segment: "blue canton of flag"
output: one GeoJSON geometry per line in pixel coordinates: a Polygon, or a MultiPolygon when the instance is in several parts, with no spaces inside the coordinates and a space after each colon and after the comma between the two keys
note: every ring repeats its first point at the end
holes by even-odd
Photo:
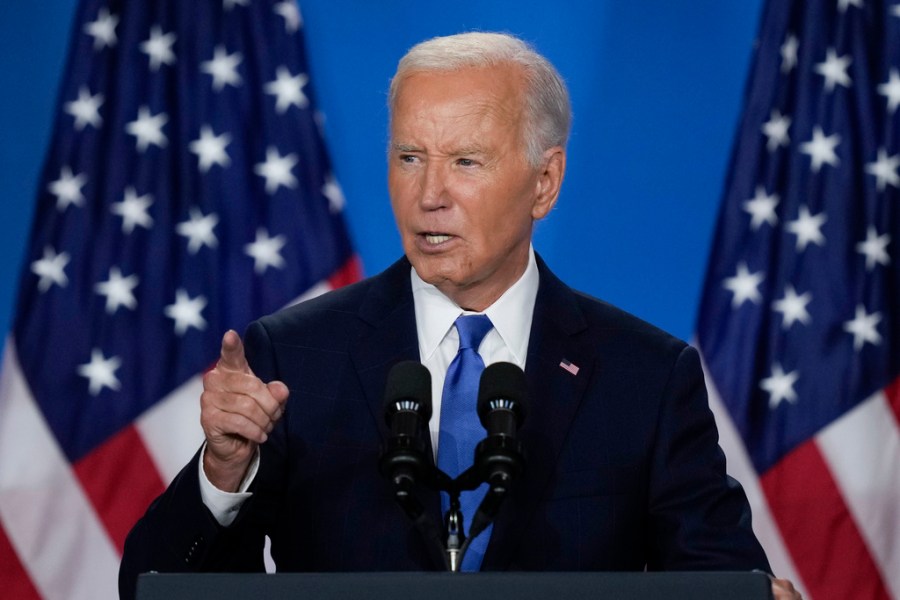
{"type": "Polygon", "coordinates": [[[144,0],[84,0],[78,10],[53,139],[39,186],[35,221],[20,284],[15,327],[5,350],[0,403],[0,557],[17,561],[23,581],[3,570],[0,589],[23,591],[18,597],[116,597],[115,576],[125,534],[137,518],[203,438],[198,424],[199,374],[215,361],[225,329],[241,330],[254,318],[276,310],[307,294],[359,276],[342,215],[343,200],[320,135],[304,52],[301,14],[294,0],[144,0]]]}
{"type": "Polygon", "coordinates": [[[756,529],[780,573],[793,577],[811,598],[900,598],[900,390],[900,253],[900,25],[900,2],[873,0],[770,0],[766,7],[704,289],[697,333],[714,400],[720,400],[742,450],[728,456],[739,478],[749,483],[756,529]]]}

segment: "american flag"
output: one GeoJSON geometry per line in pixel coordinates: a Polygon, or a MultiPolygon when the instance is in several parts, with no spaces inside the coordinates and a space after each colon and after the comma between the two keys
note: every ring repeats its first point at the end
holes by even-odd
{"type": "Polygon", "coordinates": [[[17,315],[3,352],[0,407],[0,595],[12,598],[114,598],[121,550],[129,528],[199,446],[199,374],[215,361],[225,329],[242,330],[249,321],[299,299],[359,278],[359,270],[342,217],[343,200],[320,135],[304,53],[301,15],[294,0],[145,0],[83,0],[77,12],[52,141],[39,185],[35,220],[19,286],[17,315]]]}
{"type": "Polygon", "coordinates": [[[796,580],[808,598],[900,598],[900,271],[900,14],[900,2],[876,0],[770,0],[766,5],[700,309],[698,337],[732,472],[745,484],[754,506],[754,525],[778,574],[796,580]]]}

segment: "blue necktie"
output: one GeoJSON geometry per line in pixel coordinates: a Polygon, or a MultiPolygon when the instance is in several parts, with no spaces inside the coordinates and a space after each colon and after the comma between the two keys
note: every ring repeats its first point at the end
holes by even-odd
{"type": "MultiPolygon", "coordinates": [[[[487,435],[477,416],[476,406],[480,377],[485,365],[477,350],[483,339],[493,326],[487,315],[464,315],[457,318],[455,323],[459,336],[459,349],[447,372],[442,395],[438,455],[438,467],[454,479],[473,463],[475,446],[487,435]]],[[[491,532],[492,525],[471,541],[462,564],[462,571],[479,571],[491,532]]],[[[460,502],[466,533],[477,508],[487,491],[487,483],[475,490],[461,493],[460,502]]],[[[449,494],[441,493],[442,513],[446,514],[449,508],[449,494]]]]}

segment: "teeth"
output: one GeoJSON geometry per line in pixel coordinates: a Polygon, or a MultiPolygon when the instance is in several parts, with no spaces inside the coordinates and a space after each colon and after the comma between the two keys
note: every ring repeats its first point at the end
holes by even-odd
{"type": "Polygon", "coordinates": [[[442,235],[426,234],[425,237],[426,241],[430,244],[438,244],[442,243],[451,239],[451,236],[447,235],[442,235]]]}

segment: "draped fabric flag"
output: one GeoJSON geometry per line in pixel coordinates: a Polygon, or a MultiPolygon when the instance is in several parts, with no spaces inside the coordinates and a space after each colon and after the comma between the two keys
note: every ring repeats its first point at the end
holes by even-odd
{"type": "Polygon", "coordinates": [[[199,376],[217,359],[222,333],[301,298],[359,278],[359,270],[342,217],[343,197],[332,172],[317,125],[304,53],[301,16],[294,0],[145,0],[83,0],[77,12],[67,68],[61,85],[55,132],[39,185],[35,220],[20,282],[17,314],[3,353],[0,413],[0,595],[12,598],[115,598],[118,564],[127,531],[200,445],[199,376]]]}
{"type": "Polygon", "coordinates": [[[900,599],[900,251],[900,2],[873,0],[769,0],[766,6],[702,300],[697,335],[732,472],[745,484],[754,506],[754,524],[778,575],[793,577],[809,598],[900,599]]]}

